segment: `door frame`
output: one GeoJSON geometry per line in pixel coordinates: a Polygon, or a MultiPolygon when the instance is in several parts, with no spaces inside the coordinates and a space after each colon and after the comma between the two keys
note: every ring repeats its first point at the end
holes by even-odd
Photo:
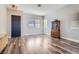
{"type": "Polygon", "coordinates": [[[22,36],[22,22],[23,16],[23,12],[19,10],[15,10],[7,9],[7,34],[10,39],[11,37],[11,15],[21,16],[21,38],[22,36]]]}

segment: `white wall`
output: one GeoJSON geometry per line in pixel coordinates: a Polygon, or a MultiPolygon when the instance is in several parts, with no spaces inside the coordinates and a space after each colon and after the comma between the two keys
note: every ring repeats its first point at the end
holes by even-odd
{"type": "MultiPolygon", "coordinates": [[[[44,23],[43,25],[44,17],[36,15],[28,14],[24,14],[23,12],[21,22],[22,27],[21,25],[21,28],[22,32],[21,32],[23,37],[23,35],[26,35],[39,34],[43,34],[43,30],[44,26],[43,28],[44,23]],[[35,17],[36,18],[40,18],[39,19],[41,21],[35,21],[38,23],[39,22],[40,24],[40,28],[29,28],[28,25],[28,21],[32,19],[33,18],[35,17]]],[[[9,18],[12,19],[9,17],[8,19],[8,16],[7,12],[8,14],[6,5],[2,4],[1,6],[0,4],[0,35],[2,33],[6,33],[10,36],[11,36],[10,33],[10,28],[11,30],[10,24],[11,26],[10,22],[11,22],[9,19],[9,18]]],[[[37,19],[36,19],[36,20],[37,20],[37,19]]]]}
{"type": "Polygon", "coordinates": [[[21,28],[22,32],[22,36],[25,35],[40,34],[43,34],[43,22],[44,20],[42,16],[38,16],[30,14],[23,14],[22,25],[22,30],[21,28]],[[40,27],[38,28],[34,27],[36,28],[30,28],[29,25],[29,21],[30,21],[34,18],[40,18],[35,20],[37,23],[40,23],[40,27]]]}
{"type": "Polygon", "coordinates": [[[51,30],[51,20],[53,19],[49,18],[52,16],[45,16],[44,21],[44,34],[50,35],[51,33],[50,34],[51,30]]]}
{"type": "Polygon", "coordinates": [[[6,6],[4,5],[0,5],[0,34],[3,33],[7,33],[7,24],[6,26],[7,22],[7,17],[6,6]]]}
{"type": "Polygon", "coordinates": [[[55,19],[59,19],[61,22],[61,37],[74,41],[79,42],[79,7],[78,9],[79,5],[69,5],[61,9],[55,13],[53,13],[47,16],[46,17],[48,21],[48,25],[46,34],[50,35],[51,27],[50,28],[51,24],[51,20],[52,21],[55,19]],[[50,25],[50,26],[49,27],[49,25],[50,25]]]}

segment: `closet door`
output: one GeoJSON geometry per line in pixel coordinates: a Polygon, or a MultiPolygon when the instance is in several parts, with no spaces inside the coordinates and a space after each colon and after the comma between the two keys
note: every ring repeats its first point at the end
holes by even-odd
{"type": "Polygon", "coordinates": [[[21,35],[21,16],[11,15],[11,37],[20,37],[21,35]]]}

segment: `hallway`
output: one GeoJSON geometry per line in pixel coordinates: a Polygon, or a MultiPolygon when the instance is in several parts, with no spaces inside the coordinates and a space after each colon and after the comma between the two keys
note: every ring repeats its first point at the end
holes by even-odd
{"type": "Polygon", "coordinates": [[[9,39],[9,42],[7,46],[3,51],[2,53],[5,54],[70,54],[75,53],[73,54],[78,53],[79,53],[79,43],[77,43],[67,40],[63,39],[59,39],[53,38],[53,39],[50,37],[46,35],[28,35],[30,36],[25,36],[21,38],[15,38],[9,39]]]}

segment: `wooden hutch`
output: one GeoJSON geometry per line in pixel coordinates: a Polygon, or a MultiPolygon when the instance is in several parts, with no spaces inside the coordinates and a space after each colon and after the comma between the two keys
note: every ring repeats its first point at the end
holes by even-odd
{"type": "Polygon", "coordinates": [[[52,21],[52,25],[51,32],[51,37],[56,38],[60,38],[60,21],[56,19],[55,21],[52,21]]]}

